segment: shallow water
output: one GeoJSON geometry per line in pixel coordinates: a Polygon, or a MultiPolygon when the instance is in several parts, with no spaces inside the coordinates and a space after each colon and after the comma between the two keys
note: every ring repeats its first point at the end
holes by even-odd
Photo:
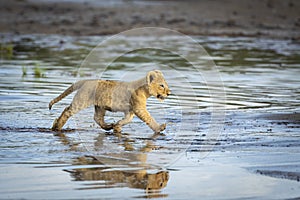
{"type": "MultiPolygon", "coordinates": [[[[83,60],[96,45],[108,37],[71,37],[55,35],[24,35],[20,36],[2,35],[0,86],[0,134],[1,198],[20,198],[39,199],[44,197],[64,199],[75,198],[102,198],[163,197],[174,199],[182,199],[188,196],[192,199],[206,198],[210,199],[255,198],[291,198],[300,196],[299,173],[300,158],[299,121],[282,119],[275,121],[266,117],[275,113],[298,113],[300,102],[299,96],[300,90],[300,45],[294,41],[248,38],[206,37],[193,38],[205,48],[218,67],[222,82],[216,82],[208,87],[204,73],[212,72],[212,68],[199,64],[200,71],[195,71],[187,61],[173,53],[162,50],[150,49],[131,51],[114,61],[101,76],[106,79],[122,80],[142,77],[148,70],[157,68],[163,71],[173,93],[168,99],[161,103],[154,98],[149,99],[148,108],[157,121],[167,123],[166,135],[152,135],[151,130],[136,117],[131,124],[124,127],[122,136],[101,130],[93,121],[93,108],[86,109],[70,119],[61,133],[49,131],[53,121],[72,100],[71,96],[54,105],[53,110],[48,110],[48,102],[77,80],[100,77],[101,71],[98,65],[85,66],[83,60]],[[221,113],[226,108],[225,122],[220,119],[215,125],[212,120],[214,112],[221,113]],[[226,95],[226,102],[213,97],[211,91],[221,94],[224,88],[226,95]],[[209,131],[215,126],[223,129],[216,135],[212,135],[209,131]],[[8,51],[10,43],[13,47],[13,52],[8,51]]],[[[109,60],[117,51],[130,50],[136,41],[131,38],[98,50],[109,60]]],[[[173,46],[187,53],[191,50],[189,45],[171,37],[165,40],[166,44],[173,46]]],[[[119,112],[107,115],[107,121],[115,121],[122,116],[119,112]]],[[[146,36],[137,39],[142,43],[154,39],[146,36]]]]}

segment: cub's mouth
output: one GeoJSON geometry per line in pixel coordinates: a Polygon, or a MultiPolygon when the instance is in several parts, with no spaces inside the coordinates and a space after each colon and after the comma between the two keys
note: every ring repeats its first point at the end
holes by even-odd
{"type": "Polygon", "coordinates": [[[165,97],[159,94],[157,95],[157,99],[161,100],[165,100],[165,97]]]}

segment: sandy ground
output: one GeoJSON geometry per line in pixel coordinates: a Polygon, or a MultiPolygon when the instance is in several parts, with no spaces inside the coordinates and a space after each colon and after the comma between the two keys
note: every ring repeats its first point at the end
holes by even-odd
{"type": "Polygon", "coordinates": [[[73,1],[63,2],[46,0],[42,1],[26,0],[0,0],[0,32],[4,33],[23,34],[41,33],[50,34],[79,35],[98,35],[113,34],[136,27],[153,26],[171,28],[190,35],[216,35],[247,36],[257,36],[276,37],[300,40],[300,1],[296,0],[288,0],[284,1],[278,0],[204,0],[198,1],[194,0],[182,1],[171,0],[159,1],[116,0],[107,2],[103,1],[73,1]]]}

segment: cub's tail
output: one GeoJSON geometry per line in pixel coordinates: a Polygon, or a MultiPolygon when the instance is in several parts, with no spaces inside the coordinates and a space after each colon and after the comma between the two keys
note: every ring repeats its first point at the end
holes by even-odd
{"type": "Polygon", "coordinates": [[[75,91],[82,87],[82,85],[87,81],[85,80],[81,80],[83,81],[79,81],[73,84],[68,88],[61,94],[57,97],[55,98],[51,101],[50,101],[49,105],[49,109],[50,111],[53,105],[54,104],[58,102],[70,94],[74,91],[75,91]]]}

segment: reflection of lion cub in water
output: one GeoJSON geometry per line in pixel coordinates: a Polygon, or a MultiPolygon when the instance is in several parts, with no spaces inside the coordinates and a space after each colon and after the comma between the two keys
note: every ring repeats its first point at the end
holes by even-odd
{"type": "Polygon", "coordinates": [[[119,170],[105,171],[105,168],[100,169],[95,168],[81,169],[79,168],[72,171],[66,170],[64,171],[70,172],[76,181],[100,181],[98,180],[106,181],[107,186],[111,185],[111,187],[116,186],[126,186],[132,188],[145,189],[148,193],[152,190],[158,190],[162,189],[166,186],[169,179],[169,173],[166,171],[160,171],[156,173],[152,174],[146,172],[146,170],[134,171],[123,171],[119,170]]]}
{"type": "Polygon", "coordinates": [[[132,82],[123,82],[104,80],[85,80],[76,82],[61,94],[49,103],[49,109],[51,109],[52,105],[56,103],[74,91],[78,90],[70,106],[66,107],[59,118],[54,121],[52,130],[61,130],[68,118],[85,108],[94,105],[95,109],[94,119],[103,129],[107,130],[114,129],[115,132],[120,132],[122,126],[130,122],[135,114],[137,116],[149,126],[154,132],[158,133],[164,130],[166,126],[166,124],[159,125],[146,109],[146,100],[151,96],[156,96],[159,100],[163,100],[171,93],[161,71],[155,70],[147,73],[146,77],[132,82]],[[106,110],[114,112],[124,112],[125,116],[123,119],[114,124],[107,124],[104,122],[104,118],[106,110]]]}

